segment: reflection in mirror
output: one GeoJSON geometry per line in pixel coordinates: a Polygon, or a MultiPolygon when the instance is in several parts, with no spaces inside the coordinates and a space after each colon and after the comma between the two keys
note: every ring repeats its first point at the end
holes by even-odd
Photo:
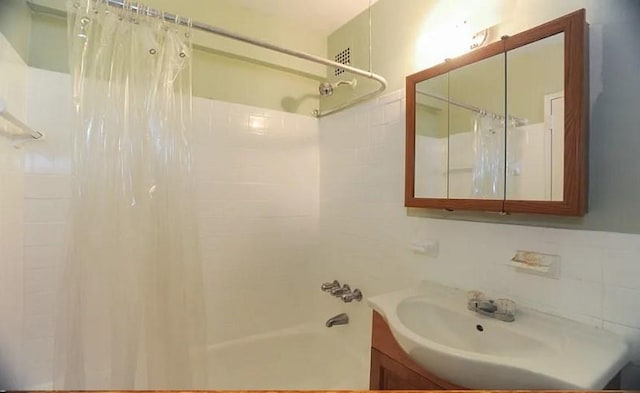
{"type": "Polygon", "coordinates": [[[448,181],[447,174],[449,123],[449,107],[445,99],[439,99],[435,97],[448,97],[448,74],[444,74],[416,84],[415,133],[415,196],[419,198],[447,198],[448,181]]]}
{"type": "Polygon", "coordinates": [[[563,201],[564,137],[564,33],[560,33],[507,52],[507,107],[510,114],[527,120],[525,125],[510,121],[507,133],[507,145],[506,200],[526,200],[563,201]]]}
{"type": "Polygon", "coordinates": [[[504,196],[504,110],[505,106],[504,89],[504,54],[499,54],[451,71],[449,77],[450,119],[449,158],[449,198],[462,199],[493,199],[502,200],[504,196]]]}

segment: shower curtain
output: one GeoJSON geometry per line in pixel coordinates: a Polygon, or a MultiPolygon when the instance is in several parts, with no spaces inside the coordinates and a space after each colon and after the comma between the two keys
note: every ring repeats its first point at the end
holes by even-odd
{"type": "Polygon", "coordinates": [[[129,3],[122,10],[107,6],[103,0],[76,0],[68,4],[70,70],[73,84],[74,138],[73,194],[69,241],[58,315],[54,353],[54,387],[60,389],[201,389],[206,386],[205,325],[203,290],[197,231],[191,199],[189,138],[191,113],[191,49],[189,29],[146,15],[144,10],[133,10],[129,3]]]}
{"type": "Polygon", "coordinates": [[[475,197],[487,199],[502,199],[504,196],[504,185],[505,175],[504,171],[505,143],[505,124],[503,119],[484,113],[480,113],[474,118],[473,135],[473,146],[474,158],[472,174],[473,185],[472,194],[475,197]]]}

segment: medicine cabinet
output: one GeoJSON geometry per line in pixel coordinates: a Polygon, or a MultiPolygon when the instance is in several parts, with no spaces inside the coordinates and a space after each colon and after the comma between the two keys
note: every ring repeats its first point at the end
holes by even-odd
{"type": "Polygon", "coordinates": [[[510,213],[533,213],[580,216],[586,213],[586,132],[588,114],[587,103],[587,52],[585,10],[581,10],[512,36],[504,36],[501,40],[407,77],[406,82],[407,105],[405,206],[457,210],[474,210],[510,213]]]}

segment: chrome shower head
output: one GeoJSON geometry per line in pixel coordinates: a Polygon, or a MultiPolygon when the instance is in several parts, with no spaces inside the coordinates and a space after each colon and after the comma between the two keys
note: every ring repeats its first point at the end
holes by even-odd
{"type": "Polygon", "coordinates": [[[319,86],[319,92],[321,96],[329,96],[333,94],[335,88],[341,85],[349,85],[353,88],[357,85],[357,81],[355,78],[350,81],[341,80],[334,83],[327,81],[321,82],[319,86]]]}
{"type": "Polygon", "coordinates": [[[321,96],[329,96],[333,94],[334,87],[330,82],[326,81],[323,82],[319,84],[319,92],[321,96]]]}

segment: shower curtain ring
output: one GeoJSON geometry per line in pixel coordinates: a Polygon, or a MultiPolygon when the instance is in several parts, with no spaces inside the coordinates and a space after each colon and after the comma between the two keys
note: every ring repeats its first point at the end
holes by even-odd
{"type": "Polygon", "coordinates": [[[161,10],[159,14],[161,19],[162,25],[162,30],[166,32],[167,30],[168,32],[169,28],[167,22],[167,17],[168,19],[166,12],[163,10],[161,10]]]}

